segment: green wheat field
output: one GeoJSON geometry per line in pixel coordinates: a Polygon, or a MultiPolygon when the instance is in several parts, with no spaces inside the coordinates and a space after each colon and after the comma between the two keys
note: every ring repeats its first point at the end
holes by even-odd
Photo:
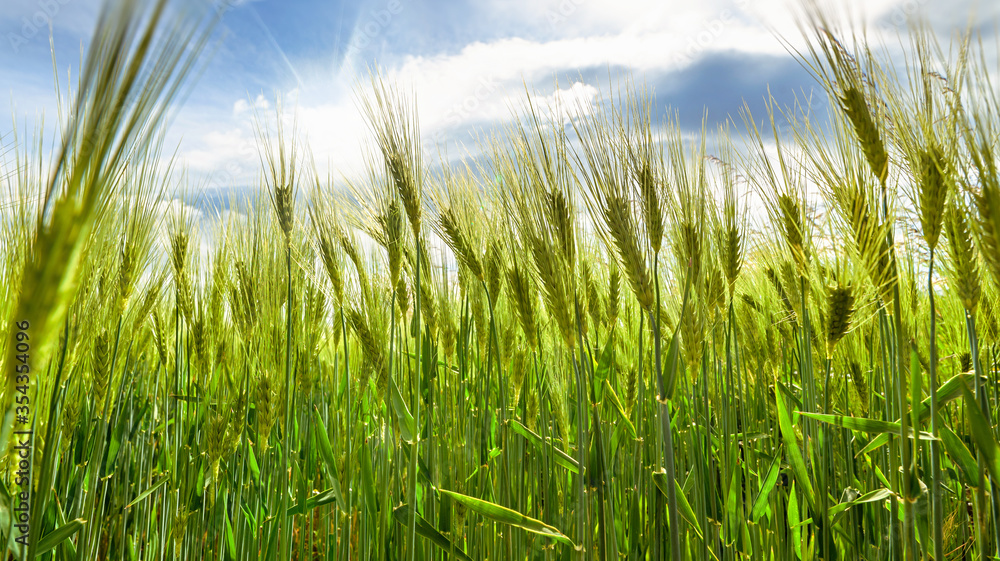
{"type": "Polygon", "coordinates": [[[863,560],[997,559],[1000,554],[1000,321],[1000,96],[995,52],[970,31],[943,43],[926,25],[912,24],[901,37],[906,64],[896,64],[858,28],[836,25],[816,4],[805,4],[800,28],[809,48],[792,53],[815,76],[823,102],[735,115],[723,128],[683,134],[675,119],[657,122],[650,92],[625,81],[597,106],[544,109],[527,93],[514,121],[480,140],[481,158],[444,166],[424,153],[413,96],[374,70],[357,103],[369,124],[373,149],[366,178],[354,181],[322,178],[295,129],[258,114],[259,197],[244,198],[215,223],[211,248],[199,251],[200,224],[184,212],[162,216],[156,203],[174,198],[180,183],[162,132],[209,45],[213,21],[181,17],[162,0],[147,6],[123,1],[106,7],[64,106],[68,115],[50,152],[42,139],[21,138],[7,150],[0,258],[4,416],[0,440],[0,532],[10,559],[80,560],[535,559],[863,560]]]}

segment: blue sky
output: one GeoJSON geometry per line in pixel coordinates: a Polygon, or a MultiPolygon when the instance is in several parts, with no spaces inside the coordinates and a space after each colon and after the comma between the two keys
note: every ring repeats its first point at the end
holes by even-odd
{"type": "MultiPolygon", "coordinates": [[[[376,63],[385,75],[416,94],[425,147],[446,146],[449,156],[475,152],[475,137],[508,121],[527,88],[541,100],[592,100],[614,80],[627,73],[653,91],[659,112],[676,111],[684,128],[697,130],[705,113],[711,126],[736,113],[745,100],[760,111],[767,89],[783,104],[813,89],[812,79],[787,52],[775,32],[797,44],[792,0],[484,0],[372,0],[352,3],[335,0],[230,0],[211,46],[214,54],[174,121],[167,139],[193,177],[214,189],[256,185],[259,162],[253,137],[253,107],[272,113],[276,96],[282,97],[286,115],[296,114],[300,133],[323,173],[330,170],[335,178],[359,175],[370,137],[357,105],[357,87],[376,63]]],[[[9,133],[16,117],[19,131],[33,131],[44,115],[47,123],[55,122],[56,100],[48,26],[51,21],[61,88],[72,80],[100,8],[100,0],[0,0],[0,90],[11,102],[0,104],[0,133],[9,133]]],[[[966,23],[975,9],[976,20],[992,30],[1000,10],[991,2],[932,0],[842,0],[881,33],[891,37],[907,16],[922,12],[943,32],[966,23]]]]}

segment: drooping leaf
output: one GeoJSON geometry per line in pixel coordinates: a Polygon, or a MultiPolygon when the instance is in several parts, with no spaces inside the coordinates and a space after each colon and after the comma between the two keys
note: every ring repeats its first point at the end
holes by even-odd
{"type": "Polygon", "coordinates": [[[574,543],[559,530],[542,522],[505,507],[479,499],[450,491],[439,489],[440,493],[450,496],[453,500],[464,505],[469,509],[491,520],[522,529],[526,531],[550,537],[563,544],[575,547],[574,543]]]}
{"type": "Polygon", "coordinates": [[[378,502],[376,498],[376,493],[374,476],[372,464],[370,456],[367,450],[361,449],[359,453],[361,467],[362,481],[362,492],[368,507],[368,512],[373,515],[378,509],[378,502]]]}
{"type": "MultiPolygon", "coordinates": [[[[805,412],[800,412],[799,414],[806,417],[847,429],[869,433],[883,434],[887,433],[899,435],[902,426],[898,422],[894,423],[881,420],[859,417],[835,415],[805,412]]],[[[923,431],[916,433],[921,440],[934,440],[933,435],[923,431]]],[[[912,427],[909,427],[911,438],[913,434],[912,427]]]]}
{"type": "Polygon", "coordinates": [[[964,443],[952,430],[947,427],[942,425],[939,429],[939,435],[946,451],[951,459],[958,467],[967,483],[974,486],[978,486],[978,466],[973,456],[964,443]]]}
{"type": "Polygon", "coordinates": [[[860,496],[853,500],[840,503],[829,508],[828,512],[833,524],[836,524],[840,517],[852,507],[858,505],[875,502],[883,501],[895,496],[889,489],[881,488],[860,496]]]}
{"type": "MultiPolygon", "coordinates": [[[[940,407],[953,400],[958,398],[961,394],[961,388],[972,375],[967,373],[962,373],[953,377],[939,387],[937,394],[938,403],[940,407]]],[[[855,455],[859,457],[872,451],[888,444],[890,439],[893,435],[889,433],[885,433],[879,435],[874,438],[855,455]]],[[[922,422],[929,418],[930,412],[930,398],[928,397],[913,408],[913,414],[922,422]]]]}
{"type": "MultiPolygon", "coordinates": [[[[444,551],[461,560],[466,561],[473,561],[468,555],[417,513],[412,513],[416,521],[416,530],[417,534],[426,539],[444,551]]],[[[409,523],[409,519],[412,510],[409,505],[403,504],[393,510],[393,516],[397,522],[406,527],[409,523]]]]}
{"type": "Polygon", "coordinates": [[[984,465],[990,476],[995,481],[1000,481],[1000,448],[992,432],[992,427],[981,410],[976,398],[968,388],[963,383],[961,390],[966,406],[966,412],[969,417],[973,440],[976,444],[984,465]]]}
{"type": "Polygon", "coordinates": [[[636,429],[623,408],[617,395],[614,391],[609,382],[605,378],[604,383],[604,387],[607,395],[610,399],[612,405],[629,434],[633,440],[637,438],[636,429]]]}
{"type": "Polygon", "coordinates": [[[515,419],[509,419],[508,424],[513,431],[523,437],[534,446],[543,452],[547,449],[554,453],[552,457],[556,464],[561,466],[575,474],[579,474],[579,465],[576,460],[552,444],[544,442],[541,436],[526,427],[515,419]]]}
{"type": "Polygon", "coordinates": [[[339,477],[336,461],[326,428],[317,408],[313,407],[313,413],[314,431],[315,431],[321,454],[326,464],[331,480],[331,490],[334,494],[339,505],[344,509],[345,505],[341,492],[339,477]]]}
{"type": "Polygon", "coordinates": [[[44,555],[66,540],[70,538],[82,528],[87,521],[78,517],[77,519],[72,520],[47,534],[41,538],[35,551],[37,556],[44,555]]]}
{"type": "Polygon", "coordinates": [[[760,519],[768,505],[768,499],[769,495],[775,486],[780,472],[780,455],[776,455],[769,468],[767,473],[764,478],[759,492],[754,502],[751,513],[751,520],[755,523],[760,519]]]}
{"type": "MultiPolygon", "coordinates": [[[[700,540],[703,535],[696,515],[684,491],[679,482],[675,479],[674,481],[675,491],[678,502],[678,508],[681,515],[692,527],[700,540]]],[[[652,473],[654,483],[664,497],[667,496],[667,477],[664,471],[652,473]]]]}
{"type": "Polygon", "coordinates": [[[613,348],[614,338],[609,336],[601,353],[599,362],[598,362],[594,372],[595,376],[600,383],[608,379],[611,369],[613,354],[613,348]]]}
{"type": "MultiPolygon", "coordinates": [[[[788,505],[786,513],[788,525],[792,535],[792,543],[795,554],[797,558],[802,559],[802,533],[801,528],[802,522],[799,509],[798,498],[798,494],[796,491],[796,481],[793,481],[789,492],[788,505]]],[[[781,399],[777,400],[780,404],[781,399]]]]}
{"type": "Polygon", "coordinates": [[[797,439],[787,410],[782,397],[778,396],[776,400],[780,429],[786,452],[795,479],[802,488],[810,507],[815,507],[815,495],[797,439]]]}
{"type": "MultiPolygon", "coordinates": [[[[289,508],[286,514],[289,516],[304,514],[320,506],[338,501],[339,490],[329,489],[326,491],[315,495],[289,508]]],[[[338,504],[343,505],[343,503],[338,502],[338,504]]]]}
{"type": "Polygon", "coordinates": [[[139,495],[132,501],[124,507],[124,510],[127,510],[147,497],[170,481],[166,478],[162,478],[158,483],[152,486],[148,489],[139,495]]]}
{"type": "Polygon", "coordinates": [[[392,376],[388,376],[388,381],[390,392],[390,398],[392,409],[400,426],[401,436],[405,442],[412,443],[417,432],[415,421],[405,403],[400,393],[398,388],[394,382],[392,376]]]}

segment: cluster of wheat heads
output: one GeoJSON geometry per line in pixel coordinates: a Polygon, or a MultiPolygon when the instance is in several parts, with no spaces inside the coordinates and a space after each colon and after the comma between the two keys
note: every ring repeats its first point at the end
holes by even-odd
{"type": "Polygon", "coordinates": [[[243,201],[211,227],[180,211],[163,220],[156,204],[170,197],[177,175],[161,164],[164,113],[207,34],[201,25],[164,24],[165,2],[146,10],[124,1],[103,15],[51,173],[41,162],[41,143],[16,146],[14,172],[0,174],[13,198],[3,215],[4,409],[0,534],[14,558],[75,559],[935,559],[996,558],[1000,544],[998,413],[1000,194],[995,148],[1000,102],[986,51],[967,36],[945,52],[925,28],[914,27],[902,74],[858,37],[839,32],[816,11],[805,27],[810,49],[801,56],[830,96],[830,110],[821,122],[803,109],[772,110],[713,131],[685,134],[673,119],[658,124],[650,95],[627,84],[611,98],[575,107],[540,107],[532,96],[509,125],[481,145],[483,157],[452,167],[425,163],[413,97],[376,76],[360,103],[375,141],[367,175],[341,190],[308,166],[294,131],[259,116],[262,196],[243,201]],[[18,331],[29,322],[32,476],[17,484],[16,430],[18,331]],[[27,546],[17,541],[24,491],[31,492],[27,546]],[[216,229],[204,248],[204,227],[216,229]]]}

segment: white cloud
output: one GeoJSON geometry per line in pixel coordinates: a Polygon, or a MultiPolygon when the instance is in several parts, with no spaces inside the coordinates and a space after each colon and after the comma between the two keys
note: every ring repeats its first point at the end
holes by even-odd
{"type": "Polygon", "coordinates": [[[210,130],[202,135],[197,146],[183,152],[185,162],[190,169],[197,172],[208,172],[226,170],[231,163],[241,164],[256,157],[257,153],[255,139],[243,128],[238,126],[222,130],[210,130]]]}
{"type": "Polygon", "coordinates": [[[538,106],[544,108],[550,116],[572,117],[581,114],[587,114],[598,95],[599,91],[596,87],[576,81],[569,89],[558,89],[550,95],[542,97],[537,100],[538,106]]]}
{"type": "Polygon", "coordinates": [[[265,112],[271,109],[270,101],[262,94],[258,94],[256,98],[253,100],[252,104],[245,99],[238,99],[233,105],[233,117],[238,118],[243,116],[253,110],[260,112],[265,112]]]}
{"type": "MultiPolygon", "coordinates": [[[[758,55],[787,56],[786,46],[774,34],[778,33],[796,49],[804,46],[794,18],[795,8],[789,0],[713,0],[698,4],[677,0],[619,0],[613,3],[590,0],[492,0],[485,13],[517,13],[526,22],[546,17],[553,27],[552,39],[510,37],[487,42],[474,42],[448,53],[409,56],[382,70],[386,79],[416,96],[421,131],[428,145],[454,140],[472,128],[504,123],[524,98],[525,86],[543,104],[561,100],[567,106],[596,97],[596,84],[578,81],[560,90],[555,78],[593,70],[628,68],[640,82],[646,76],[661,76],[688,66],[707,53],[729,51],[758,55]]],[[[372,137],[351,89],[358,83],[367,83],[364,60],[346,60],[339,74],[307,77],[295,108],[299,131],[316,159],[320,173],[358,177],[365,168],[365,153],[372,137]]],[[[191,121],[183,158],[193,171],[222,173],[221,177],[249,183],[247,175],[260,169],[250,118],[254,109],[269,109],[268,97],[259,96],[252,102],[242,98],[232,103],[231,117],[191,121]]],[[[922,6],[933,0],[850,0],[849,9],[869,22],[911,9],[906,2],[922,6]]]]}
{"type": "MultiPolygon", "coordinates": [[[[662,31],[564,39],[542,42],[519,38],[504,39],[489,43],[472,43],[454,54],[407,57],[397,68],[383,69],[385,77],[416,96],[420,126],[424,138],[443,141],[471,127],[499,124],[512,118],[512,108],[520,106],[526,85],[543,107],[561,100],[565,108],[593,99],[598,91],[594,84],[575,82],[567,89],[557,88],[556,73],[569,74],[602,67],[626,67],[638,74],[666,72],[675,63],[668,54],[681,52],[684,47],[683,39],[666,30],[662,31]]],[[[363,146],[371,135],[351,95],[331,102],[298,105],[299,122],[320,165],[330,163],[334,169],[354,176],[363,169],[363,146]]],[[[734,22],[733,37],[720,36],[715,48],[727,48],[739,43],[769,54],[783,52],[780,44],[746,40],[759,32],[734,22]]]]}

